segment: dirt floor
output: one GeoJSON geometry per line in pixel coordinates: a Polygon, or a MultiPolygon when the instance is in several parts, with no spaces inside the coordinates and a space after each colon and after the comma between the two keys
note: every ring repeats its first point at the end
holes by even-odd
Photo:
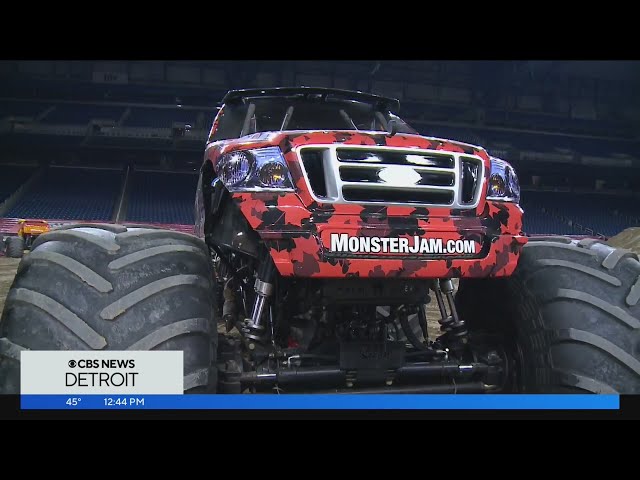
{"type": "Polygon", "coordinates": [[[633,228],[629,228],[625,230],[617,235],[609,239],[607,243],[615,247],[620,248],[624,248],[632,251],[640,255],[640,227],[635,227],[633,228]]]}

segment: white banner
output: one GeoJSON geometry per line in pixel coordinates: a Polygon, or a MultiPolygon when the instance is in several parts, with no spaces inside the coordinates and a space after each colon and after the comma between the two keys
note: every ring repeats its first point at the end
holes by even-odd
{"type": "Polygon", "coordinates": [[[23,350],[21,354],[21,394],[183,394],[183,351],[37,351],[23,350]]]}

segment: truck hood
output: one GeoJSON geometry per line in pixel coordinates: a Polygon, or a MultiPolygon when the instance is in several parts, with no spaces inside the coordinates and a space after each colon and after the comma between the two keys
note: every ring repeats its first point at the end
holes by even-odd
{"type": "Polygon", "coordinates": [[[316,130],[312,131],[288,131],[266,132],[257,133],[234,139],[213,142],[207,145],[206,155],[209,160],[215,163],[216,156],[236,150],[274,146],[279,146],[285,155],[294,147],[311,144],[339,144],[387,146],[410,149],[431,149],[463,153],[480,156],[484,161],[489,159],[487,152],[481,147],[447,139],[410,134],[399,133],[390,137],[386,132],[368,131],[359,131],[316,130]]]}

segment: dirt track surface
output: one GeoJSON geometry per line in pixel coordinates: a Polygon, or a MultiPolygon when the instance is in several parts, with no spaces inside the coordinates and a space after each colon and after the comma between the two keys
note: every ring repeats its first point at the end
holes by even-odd
{"type": "Polygon", "coordinates": [[[20,259],[16,259],[3,257],[0,257],[0,313],[2,312],[6,296],[13,281],[20,259]]]}
{"type": "Polygon", "coordinates": [[[625,230],[617,235],[609,239],[607,243],[612,246],[619,248],[629,249],[635,253],[640,255],[640,227],[635,227],[633,228],[629,228],[625,230]]]}

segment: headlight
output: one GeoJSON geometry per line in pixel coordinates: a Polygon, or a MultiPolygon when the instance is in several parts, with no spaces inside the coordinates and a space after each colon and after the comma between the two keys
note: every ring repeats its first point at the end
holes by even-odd
{"type": "Polygon", "coordinates": [[[491,160],[491,170],[487,190],[487,200],[493,200],[508,201],[518,203],[520,199],[520,188],[517,176],[514,169],[508,162],[492,157],[491,160]]]}
{"type": "Polygon", "coordinates": [[[266,190],[293,191],[293,183],[284,157],[278,147],[268,147],[264,148],[233,152],[221,156],[216,166],[217,174],[229,191],[257,191],[266,190]]]}
{"type": "Polygon", "coordinates": [[[220,178],[226,186],[230,187],[238,184],[247,178],[250,168],[250,160],[248,155],[244,152],[238,151],[225,156],[226,158],[218,164],[218,173],[220,178]]]}

